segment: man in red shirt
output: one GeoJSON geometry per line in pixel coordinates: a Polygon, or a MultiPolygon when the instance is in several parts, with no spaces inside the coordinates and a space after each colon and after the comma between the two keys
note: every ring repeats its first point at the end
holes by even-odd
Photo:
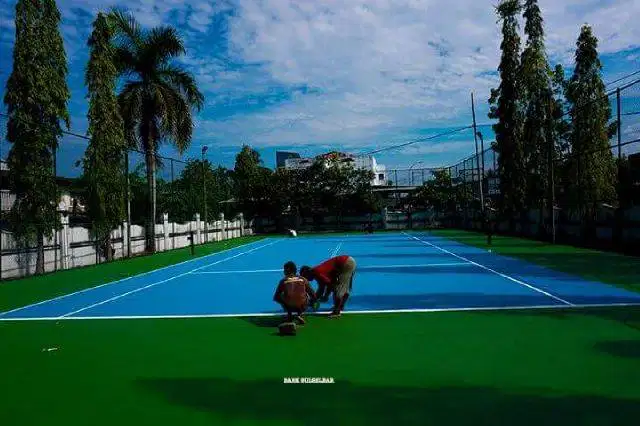
{"type": "Polygon", "coordinates": [[[302,316],[304,312],[309,306],[315,302],[315,294],[307,279],[297,275],[297,266],[291,261],[284,264],[284,273],[285,277],[280,281],[274,294],[273,300],[280,304],[287,313],[287,318],[288,322],[293,322],[293,313],[297,314],[297,320],[302,324],[306,323],[302,316]]]}
{"type": "Polygon", "coordinates": [[[349,297],[352,287],[353,278],[356,268],[356,261],[350,256],[343,255],[332,258],[312,268],[307,266],[303,266],[300,271],[301,276],[310,281],[316,280],[318,283],[318,290],[315,297],[325,302],[328,298],[329,293],[333,292],[334,304],[330,318],[339,317],[349,297]]]}

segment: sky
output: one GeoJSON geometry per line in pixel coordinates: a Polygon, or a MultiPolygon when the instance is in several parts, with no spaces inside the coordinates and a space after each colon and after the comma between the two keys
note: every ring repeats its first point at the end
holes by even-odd
{"type": "MultiPolygon", "coordinates": [[[[500,30],[493,0],[223,0],[215,1],[148,0],[57,0],[62,16],[61,29],[69,65],[71,132],[85,134],[87,105],[84,75],[88,54],[86,43],[96,12],[117,6],[131,12],[146,29],[161,25],[173,25],[184,39],[187,54],[179,60],[182,66],[194,75],[205,98],[204,110],[197,114],[192,145],[182,157],[169,146],[162,147],[163,155],[182,159],[199,157],[202,146],[208,145],[208,160],[229,168],[243,143],[258,149],[267,167],[274,167],[276,150],[294,151],[306,156],[335,150],[361,154],[472,124],[471,93],[474,93],[477,122],[487,145],[493,137],[487,116],[490,89],[498,85],[500,30]]],[[[640,14],[640,0],[539,0],[545,22],[547,52],[552,65],[561,64],[571,70],[577,36],[583,23],[590,24],[599,40],[604,80],[609,82],[640,69],[640,28],[635,21],[640,14]]],[[[468,130],[377,153],[375,158],[388,168],[431,167],[450,165],[476,152],[472,130],[468,130]]],[[[14,34],[15,0],[0,0],[0,86],[3,93],[11,70],[14,34]]],[[[82,157],[87,142],[79,138],[64,137],[58,159],[59,168],[68,175],[80,172],[74,163],[82,157]]],[[[8,144],[2,144],[2,158],[6,157],[8,144]]],[[[632,130],[640,132],[636,122],[632,130]]]]}

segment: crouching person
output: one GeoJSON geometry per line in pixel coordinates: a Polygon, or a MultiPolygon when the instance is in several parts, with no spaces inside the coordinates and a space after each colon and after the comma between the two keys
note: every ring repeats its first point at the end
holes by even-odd
{"type": "Polygon", "coordinates": [[[284,266],[284,273],[285,277],[280,281],[275,292],[273,300],[281,305],[287,314],[287,321],[292,323],[294,314],[296,315],[296,320],[301,324],[305,323],[303,316],[304,312],[312,305],[314,304],[316,299],[314,290],[310,285],[308,280],[302,277],[297,275],[297,267],[293,262],[289,261],[284,266]]]}

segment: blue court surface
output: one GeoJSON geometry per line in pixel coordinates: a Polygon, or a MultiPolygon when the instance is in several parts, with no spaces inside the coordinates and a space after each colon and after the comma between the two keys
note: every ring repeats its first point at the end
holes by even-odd
{"type": "MultiPolygon", "coordinates": [[[[273,292],[282,275],[282,265],[290,259],[297,264],[313,266],[333,256],[345,254],[354,257],[357,263],[357,271],[353,283],[353,291],[346,308],[346,313],[412,312],[454,310],[478,310],[640,305],[640,294],[598,282],[591,282],[532,264],[424,233],[406,233],[400,232],[368,235],[323,236],[296,238],[268,238],[228,250],[9,311],[0,314],[0,320],[34,320],[199,317],[275,315],[280,309],[272,300],[273,292]]],[[[328,302],[319,311],[325,312],[332,306],[328,302]]]]}

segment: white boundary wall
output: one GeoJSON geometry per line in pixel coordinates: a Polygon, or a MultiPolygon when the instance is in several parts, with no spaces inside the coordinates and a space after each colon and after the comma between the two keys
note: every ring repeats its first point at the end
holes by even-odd
{"type": "MultiPolygon", "coordinates": [[[[190,234],[193,230],[194,244],[199,244],[253,235],[253,229],[246,227],[242,214],[232,220],[226,220],[222,214],[220,220],[214,221],[206,226],[197,213],[195,220],[185,223],[168,222],[168,214],[163,214],[163,223],[155,224],[156,242],[156,251],[160,252],[190,246],[190,234]]],[[[89,229],[82,227],[70,227],[68,217],[61,217],[62,228],[55,232],[53,238],[45,238],[45,272],[52,272],[56,270],[69,269],[101,263],[106,260],[100,251],[96,254],[96,245],[89,229]]],[[[35,273],[37,253],[35,247],[18,248],[11,232],[2,231],[1,279],[24,277],[35,273]]],[[[126,222],[112,232],[112,246],[114,250],[114,259],[122,259],[128,255],[127,233],[128,227],[126,222]]],[[[143,226],[130,225],[130,243],[132,256],[143,254],[145,247],[145,230],[143,226]]]]}

